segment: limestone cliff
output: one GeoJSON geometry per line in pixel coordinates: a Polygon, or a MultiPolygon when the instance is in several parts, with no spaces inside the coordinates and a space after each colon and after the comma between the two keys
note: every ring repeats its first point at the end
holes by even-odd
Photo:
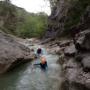
{"type": "Polygon", "coordinates": [[[73,33],[71,32],[76,33],[80,31],[84,30],[88,28],[90,28],[90,0],[50,0],[51,2],[51,8],[52,12],[49,18],[49,22],[48,29],[46,33],[46,37],[48,38],[49,37],[53,37],[65,35],[70,35],[73,33]]]}

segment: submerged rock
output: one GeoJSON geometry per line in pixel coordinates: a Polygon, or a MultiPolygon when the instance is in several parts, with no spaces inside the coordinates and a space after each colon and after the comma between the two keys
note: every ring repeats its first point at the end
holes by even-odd
{"type": "Polygon", "coordinates": [[[0,32],[0,73],[6,72],[11,66],[14,66],[19,63],[30,61],[32,58],[30,51],[30,49],[21,44],[13,37],[2,32],[0,32]]]}

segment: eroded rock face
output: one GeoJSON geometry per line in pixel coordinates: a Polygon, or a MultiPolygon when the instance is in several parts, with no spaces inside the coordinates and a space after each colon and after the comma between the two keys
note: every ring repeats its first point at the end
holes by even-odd
{"type": "Polygon", "coordinates": [[[82,1],[83,0],[50,0],[52,3],[53,1],[56,3],[54,4],[51,3],[52,7],[52,12],[49,18],[49,22],[47,31],[45,37],[47,38],[58,37],[64,35],[70,35],[74,36],[72,35],[81,31],[79,30],[84,30],[90,28],[90,0],[84,1],[86,0],[82,1]]]}
{"type": "Polygon", "coordinates": [[[0,73],[2,73],[8,70],[9,67],[10,69],[10,66],[15,66],[15,64],[19,64],[14,62],[20,62],[18,63],[23,62],[30,61],[31,59],[30,49],[21,44],[17,41],[16,40],[16,39],[11,36],[6,34],[2,32],[0,32],[0,73]]]}
{"type": "Polygon", "coordinates": [[[76,41],[74,45],[74,41],[72,45],[72,41],[71,44],[64,46],[65,47],[64,52],[64,56],[62,57],[61,55],[60,60],[61,61],[59,61],[62,67],[62,71],[64,71],[64,75],[63,75],[65,79],[65,81],[63,83],[67,85],[63,87],[64,88],[61,90],[66,90],[66,89],[64,89],[66,86],[67,87],[67,89],[68,90],[90,90],[90,33],[89,29],[84,31],[79,33],[77,37],[76,35],[76,41]],[[79,46],[77,49],[76,46],[78,42],[79,46]],[[69,57],[66,57],[67,56],[69,57]],[[68,83],[65,83],[66,82],[68,83]]]}

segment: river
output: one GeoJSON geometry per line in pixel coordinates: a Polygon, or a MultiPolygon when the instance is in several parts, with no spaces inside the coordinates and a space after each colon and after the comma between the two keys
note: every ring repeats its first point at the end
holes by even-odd
{"type": "MultiPolygon", "coordinates": [[[[48,53],[45,48],[42,47],[44,52],[44,56],[46,57],[48,65],[48,69],[46,71],[40,70],[42,69],[38,66],[35,66],[32,64],[40,62],[39,61],[39,59],[37,59],[29,63],[28,63],[21,65],[13,70],[13,71],[8,72],[2,75],[0,75],[0,90],[61,90],[59,89],[60,85],[60,65],[55,62],[58,60],[58,56],[57,55],[53,55],[48,53]]],[[[38,46],[36,45],[32,48],[36,49],[38,46]]]]}

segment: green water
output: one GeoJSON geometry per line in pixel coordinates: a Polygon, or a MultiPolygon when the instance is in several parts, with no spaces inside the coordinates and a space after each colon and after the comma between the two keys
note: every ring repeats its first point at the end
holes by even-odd
{"type": "Polygon", "coordinates": [[[39,59],[33,61],[29,63],[27,63],[23,65],[19,66],[15,69],[12,71],[0,76],[0,90],[59,90],[60,82],[60,66],[55,62],[58,60],[58,56],[56,55],[48,54],[44,49],[44,54],[46,57],[48,64],[48,69],[45,71],[41,70],[39,66],[35,67],[34,65],[33,67],[33,64],[39,62],[39,59]]]}

